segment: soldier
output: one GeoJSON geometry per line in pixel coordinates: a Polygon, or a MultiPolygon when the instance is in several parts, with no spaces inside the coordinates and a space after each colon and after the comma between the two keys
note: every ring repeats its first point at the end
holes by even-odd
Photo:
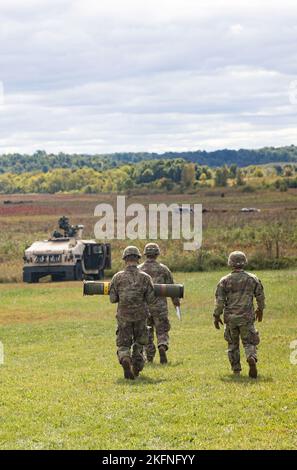
{"type": "Polygon", "coordinates": [[[261,323],[263,316],[263,311],[265,307],[265,299],[263,287],[260,280],[253,274],[247,273],[244,269],[247,263],[247,259],[245,254],[239,251],[235,251],[229,255],[228,264],[232,269],[231,273],[221,279],[216,290],[216,297],[214,315],[214,325],[216,329],[220,329],[220,324],[223,324],[220,315],[224,313],[225,332],[224,337],[228,344],[228,355],[232,370],[235,375],[240,375],[241,368],[240,359],[240,338],[241,338],[245,351],[246,358],[249,365],[249,376],[253,378],[257,378],[257,346],[260,341],[259,334],[255,328],[254,323],[256,318],[261,323]],[[255,296],[257,308],[254,312],[253,300],[255,296]]]}
{"type": "MultiPolygon", "coordinates": [[[[155,298],[154,303],[150,305],[149,309],[148,328],[148,332],[149,342],[145,349],[148,362],[152,362],[156,353],[156,348],[154,342],[154,328],[156,331],[157,341],[161,364],[167,363],[167,357],[166,352],[169,346],[169,335],[170,325],[168,317],[168,310],[167,299],[163,297],[155,298]]],[[[138,267],[140,269],[150,275],[154,283],[161,284],[172,284],[174,283],[172,274],[168,268],[168,267],[158,262],[157,258],[160,254],[160,250],[158,244],[154,243],[149,243],[145,246],[144,253],[146,257],[146,261],[138,267]]],[[[180,306],[180,302],[178,298],[172,299],[174,306],[180,306]]]]}
{"type": "Polygon", "coordinates": [[[117,326],[116,339],[118,359],[124,370],[124,378],[132,380],[138,376],[144,365],[143,348],[148,343],[147,326],[147,305],[152,303],[155,300],[154,289],[151,277],[145,273],[139,270],[137,266],[141,257],[139,250],[133,246],[129,246],[124,250],[122,258],[125,260],[125,269],[115,274],[111,282],[110,289],[110,301],[113,303],[118,303],[117,314],[117,326]]]}

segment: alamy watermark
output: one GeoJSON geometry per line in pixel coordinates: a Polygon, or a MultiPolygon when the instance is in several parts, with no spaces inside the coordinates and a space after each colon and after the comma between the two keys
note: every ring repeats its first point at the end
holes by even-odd
{"type": "Polygon", "coordinates": [[[96,239],[118,239],[122,240],[126,239],[133,240],[139,239],[164,240],[184,240],[183,246],[184,250],[191,251],[199,249],[202,243],[202,204],[180,204],[174,203],[167,205],[163,203],[157,204],[149,204],[147,209],[144,205],[137,203],[133,203],[126,207],[126,196],[118,196],[116,206],[116,214],[111,204],[103,203],[97,205],[93,214],[101,219],[95,224],[94,231],[96,239]]]}
{"type": "Polygon", "coordinates": [[[295,340],[290,343],[290,349],[292,349],[293,350],[290,355],[290,361],[292,365],[297,365],[297,340],[295,340]]]}

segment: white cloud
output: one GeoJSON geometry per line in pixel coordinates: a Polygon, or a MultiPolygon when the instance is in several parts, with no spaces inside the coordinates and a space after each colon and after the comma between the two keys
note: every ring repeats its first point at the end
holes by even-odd
{"type": "Polygon", "coordinates": [[[15,150],[31,152],[39,148],[54,151],[108,152],[125,150],[156,151],[207,148],[276,145],[296,143],[296,107],[289,102],[289,84],[297,78],[296,28],[297,10],[294,1],[284,0],[281,4],[275,1],[195,0],[127,0],[123,2],[119,0],[41,0],[2,0],[0,6],[1,25],[0,34],[0,76],[5,88],[5,102],[0,108],[0,152],[15,150]]]}

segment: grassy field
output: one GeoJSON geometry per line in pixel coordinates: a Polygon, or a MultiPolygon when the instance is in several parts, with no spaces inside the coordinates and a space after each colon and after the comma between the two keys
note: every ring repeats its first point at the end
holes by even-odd
{"type": "Polygon", "coordinates": [[[247,377],[247,366],[243,360],[243,374],[239,379],[230,374],[223,333],[214,330],[211,320],[214,287],[221,273],[177,274],[176,279],[186,285],[186,297],[183,303],[183,319],[180,324],[170,309],[172,322],[170,360],[167,366],[147,365],[140,378],[134,382],[125,381],[115,355],[115,331],[114,308],[105,297],[82,297],[81,283],[42,283],[38,285],[4,284],[0,285],[0,338],[4,345],[5,361],[0,367],[0,449],[257,449],[297,449],[297,398],[296,381],[297,367],[290,363],[290,342],[297,339],[296,322],[297,288],[296,271],[263,271],[261,277],[267,292],[267,309],[263,323],[259,325],[262,342],[260,346],[259,377],[256,381],[247,377]]]}

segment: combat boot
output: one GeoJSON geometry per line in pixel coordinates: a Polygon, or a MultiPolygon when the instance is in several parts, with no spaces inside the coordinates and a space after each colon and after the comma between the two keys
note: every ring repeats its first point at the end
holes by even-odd
{"type": "Polygon", "coordinates": [[[126,379],[134,380],[135,379],[134,375],[132,371],[131,364],[131,359],[128,357],[124,357],[121,362],[122,368],[123,366],[125,380],[126,379]]]}
{"type": "Polygon", "coordinates": [[[161,364],[164,364],[168,362],[167,359],[166,351],[166,347],[165,346],[161,346],[157,349],[159,349],[160,361],[161,364]]]}
{"type": "Polygon", "coordinates": [[[141,370],[138,366],[137,368],[137,365],[133,365],[132,368],[132,370],[134,377],[138,377],[141,370]]]}
{"type": "Polygon", "coordinates": [[[247,361],[249,365],[249,377],[253,378],[257,378],[257,372],[256,359],[252,356],[250,356],[247,360],[247,361]]]}

